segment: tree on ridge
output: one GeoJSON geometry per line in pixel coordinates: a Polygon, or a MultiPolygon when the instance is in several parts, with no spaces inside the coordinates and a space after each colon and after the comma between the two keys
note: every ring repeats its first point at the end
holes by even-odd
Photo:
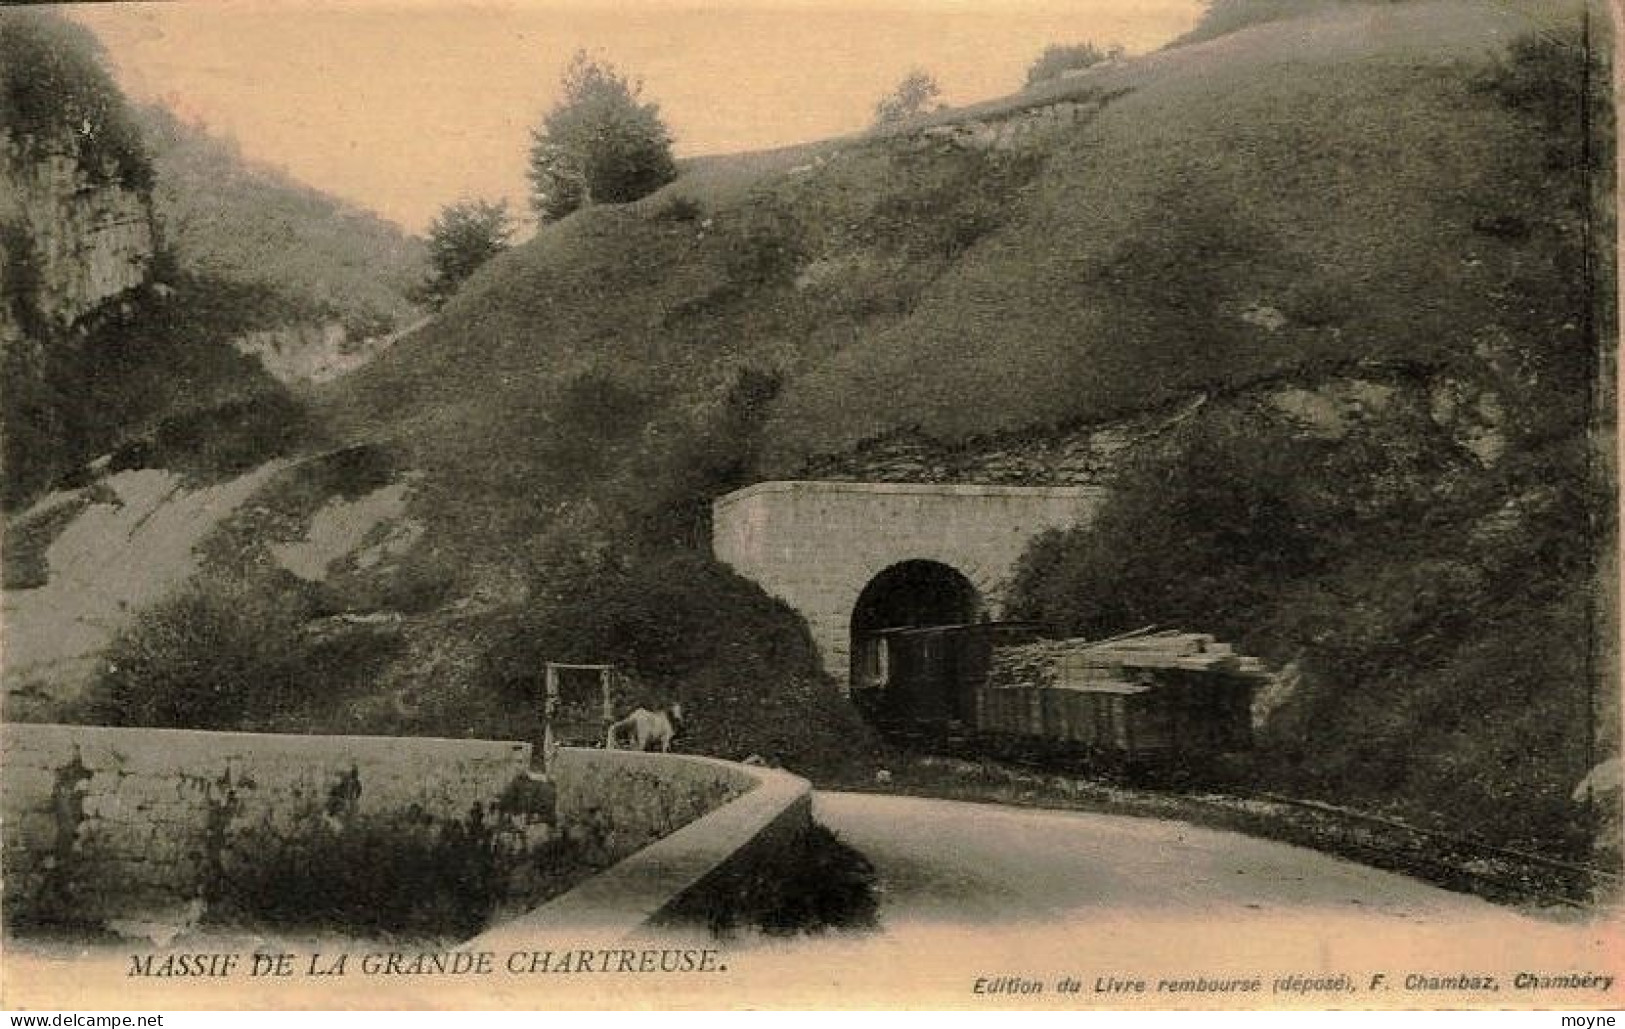
{"type": "Polygon", "coordinates": [[[594,203],[624,203],[641,198],[671,181],[677,174],[670,133],[660,116],[657,103],[642,100],[642,83],[620,73],[613,65],[589,57],[585,51],[577,51],[562,78],[562,96],[533,131],[528,175],[532,186],[531,203],[541,221],[556,221],[579,208],[594,203]]]}

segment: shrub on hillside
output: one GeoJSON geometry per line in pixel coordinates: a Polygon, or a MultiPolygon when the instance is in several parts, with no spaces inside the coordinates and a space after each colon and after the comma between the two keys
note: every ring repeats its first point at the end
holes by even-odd
{"type": "Polygon", "coordinates": [[[939,100],[941,89],[934,76],[920,68],[911,71],[890,91],[876,103],[874,123],[877,127],[894,124],[938,110],[942,105],[939,100]]]}
{"type": "Polygon", "coordinates": [[[1413,820],[1569,859],[1587,859],[1592,836],[1583,811],[1570,801],[1571,790],[1588,769],[1589,742],[1597,731],[1592,693],[1600,679],[1592,657],[1585,582],[1554,582],[1549,570],[1525,554],[1506,567],[1485,571],[1464,560],[1411,565],[1379,560],[1361,574],[1347,573],[1295,596],[1304,608],[1282,615],[1283,624],[1319,612],[1317,632],[1303,648],[1301,662],[1308,683],[1275,714],[1261,733],[1260,772],[1277,788],[1401,811],[1413,820]]]}
{"type": "Polygon", "coordinates": [[[1334,441],[1300,433],[1267,415],[1233,411],[1211,414],[1187,424],[1167,447],[1142,453],[1116,478],[1113,495],[1088,528],[1047,534],[1035,541],[1017,569],[1013,614],[1052,623],[1071,634],[1105,635],[1150,623],[1199,625],[1226,638],[1255,634],[1288,584],[1324,573],[1357,552],[1369,533],[1391,531],[1387,548],[1396,552],[1437,519],[1428,511],[1435,487],[1451,482],[1448,457],[1404,446],[1394,433],[1375,430],[1334,441]]]}
{"type": "Polygon", "coordinates": [[[655,220],[670,223],[686,223],[699,221],[705,212],[703,205],[695,198],[683,196],[672,196],[651,214],[655,220]]]}
{"type": "Polygon", "coordinates": [[[353,732],[345,705],[370,691],[379,667],[401,648],[398,634],[371,626],[315,622],[323,596],[321,589],[279,571],[242,578],[207,572],[176,593],[141,611],[107,648],[99,681],[86,713],[95,721],[115,725],[247,731],[353,732]]]}
{"type": "Polygon", "coordinates": [[[1016,153],[963,149],[945,155],[904,146],[890,154],[888,174],[865,227],[867,233],[914,259],[952,260],[1010,219],[1015,192],[1033,180],[1042,168],[1042,158],[1034,152],[1016,153]]]}
{"type": "Polygon", "coordinates": [[[307,679],[300,657],[299,630],[303,613],[278,594],[222,578],[204,576],[173,596],[143,611],[110,645],[105,655],[103,717],[115,725],[240,730],[323,687],[307,679]]]}
{"type": "Polygon", "coordinates": [[[652,434],[660,445],[645,446],[631,476],[636,484],[620,504],[627,510],[637,540],[655,547],[675,546],[698,550],[709,546],[712,502],[718,497],[749,484],[759,451],[762,427],[784,381],[780,372],[750,365],[737,369],[719,401],[691,418],[652,434]]]}
{"type": "Polygon", "coordinates": [[[574,487],[599,476],[634,445],[654,405],[632,369],[622,370],[610,361],[567,378],[558,385],[544,430],[535,441],[546,474],[554,483],[574,487]]]}
{"type": "Polygon", "coordinates": [[[731,281],[741,288],[771,287],[789,282],[807,257],[806,234],[793,214],[782,207],[766,201],[760,201],[746,208],[735,221],[725,227],[733,234],[732,244],[724,254],[724,268],[731,281]]]}
{"type": "Polygon", "coordinates": [[[1100,63],[1121,58],[1124,49],[1119,45],[1103,49],[1090,41],[1076,44],[1048,46],[1027,70],[1025,85],[1030,87],[1046,81],[1062,77],[1067,72],[1086,69],[1100,63]]]}
{"type": "Polygon", "coordinates": [[[334,574],[318,588],[317,609],[329,613],[392,612],[406,614],[420,614],[432,612],[458,594],[467,579],[467,567],[448,555],[426,545],[421,545],[365,569],[350,568],[341,574],[334,574]]]}
{"type": "Polygon", "coordinates": [[[162,419],[149,441],[142,441],[140,465],[180,471],[207,480],[241,474],[272,458],[289,452],[317,431],[307,420],[305,408],[283,389],[269,388],[200,409],[180,412],[162,419]]]}
{"type": "Polygon", "coordinates": [[[505,201],[463,200],[443,207],[429,229],[429,252],[432,274],[420,289],[430,306],[438,308],[483,264],[508,248],[514,229],[505,201]]]}
{"type": "Polygon", "coordinates": [[[680,552],[563,554],[535,570],[536,607],[510,637],[493,648],[484,676],[490,687],[531,708],[539,670],[546,661],[615,664],[644,684],[651,698],[680,697],[688,719],[677,741],[678,749],[738,760],[753,754],[808,774],[839,769],[867,753],[873,741],[858,715],[822,671],[818,656],[799,616],[756,586],[704,555],[680,552]]]}

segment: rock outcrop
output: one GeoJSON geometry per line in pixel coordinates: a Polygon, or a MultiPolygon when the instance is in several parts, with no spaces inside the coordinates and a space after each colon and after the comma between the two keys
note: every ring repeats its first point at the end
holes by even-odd
{"type": "Polygon", "coordinates": [[[1457,377],[1389,375],[1373,370],[1303,382],[1286,380],[1264,383],[1223,396],[1202,394],[1124,418],[1089,424],[1032,430],[947,444],[908,431],[871,439],[845,451],[816,457],[790,473],[798,478],[916,483],[963,483],[1060,486],[1108,484],[1123,461],[1134,452],[1163,438],[1208,404],[1251,407],[1311,438],[1341,439],[1364,424],[1403,421],[1438,445],[1473,459],[1479,467],[1493,467],[1506,447],[1500,396],[1492,388],[1457,377]]]}
{"type": "MultiPolygon", "coordinates": [[[[149,281],[157,242],[150,195],[121,185],[114,177],[98,177],[79,163],[68,145],[37,147],[40,152],[24,158],[20,142],[7,139],[0,167],[0,224],[5,225],[6,292],[20,291],[33,315],[52,333],[68,330],[86,316],[149,281]]],[[[24,327],[12,324],[12,331],[20,338],[24,327]]],[[[0,319],[12,319],[12,312],[4,309],[0,319]]]]}

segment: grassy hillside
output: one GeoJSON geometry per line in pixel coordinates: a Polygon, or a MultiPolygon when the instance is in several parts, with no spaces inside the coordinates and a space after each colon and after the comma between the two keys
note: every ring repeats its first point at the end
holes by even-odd
{"type": "Polygon", "coordinates": [[[1487,302],[1519,268],[1519,246],[1474,227],[1540,177],[1543,151],[1536,126],[1519,123],[1477,92],[1459,62],[1482,62],[1519,23],[1489,7],[1427,4],[1388,8],[1374,48],[1368,18],[1337,11],[1316,19],[1314,33],[1277,23],[1163,56],[1157,71],[1053,151],[1009,222],[928,286],[899,323],[874,330],[797,379],[773,425],[774,451],[788,468],[803,456],[911,425],[949,441],[1013,428],[1111,416],[1191,390],[1234,386],[1280,373],[1368,359],[1443,361],[1472,354],[1472,335],[1498,317],[1487,302]],[[1406,21],[1429,49],[1379,44],[1407,33],[1406,21]],[[1245,315],[1268,307],[1285,319],[1273,330],[1245,315]]]}
{"type": "MultiPolygon", "coordinates": [[[[948,443],[1111,416],[1183,394],[1380,360],[1475,367],[1475,347],[1566,282],[1547,238],[1532,240],[1520,228],[1539,216],[1548,149],[1539,119],[1512,114],[1480,79],[1526,22],[1497,4],[1450,1],[1338,9],[1305,22],[1266,25],[1067,81],[1071,97],[1100,107],[1082,124],[1024,152],[981,151],[906,134],[765,158],[711,162],[640,205],[583,211],[484,268],[431,327],[337,390],[329,407],[352,433],[401,440],[451,498],[480,497],[477,516],[454,519],[472,545],[542,528],[552,507],[584,492],[648,518],[692,503],[698,481],[672,482],[670,448],[708,433],[741,375],[762,374],[780,385],[759,414],[764,430],[719,460],[735,479],[794,473],[812,456],[907,428],[948,443]]],[[[1036,99],[1019,97],[972,113],[991,119],[1036,99]]]]}
{"type": "Polygon", "coordinates": [[[358,385],[356,398],[408,388],[439,417],[512,394],[530,399],[596,361],[617,364],[616,374],[687,384],[703,396],[727,380],[727,366],[756,362],[785,372],[786,385],[767,432],[763,471],[792,471],[804,458],[910,425],[946,440],[1110,415],[1196,388],[1232,386],[1287,371],[1376,358],[1431,362],[1471,357],[1476,334],[1502,315],[1495,299],[1524,269],[1522,242],[1490,226],[1506,206],[1537,203],[1528,191],[1545,173],[1540,124],[1510,116],[1473,77],[1527,23],[1495,4],[1419,3],[1331,11],[1310,23],[1271,24],[1067,82],[1074,96],[1114,98],[1090,122],[1030,155],[989,154],[898,138],[848,145],[799,170],[767,170],[748,187],[713,170],[632,208],[590,211],[496,263],[472,282],[439,325],[358,385]],[[1266,307],[1285,320],[1269,330],[1247,316],[1266,307]]]}
{"type": "Polygon", "coordinates": [[[1251,26],[1300,18],[1305,16],[1361,4],[1389,4],[1408,0],[1209,0],[1207,7],[1194,28],[1168,45],[1174,47],[1202,42],[1242,30],[1251,26]]]}
{"type": "Polygon", "coordinates": [[[154,204],[176,263],[241,286],[255,286],[270,294],[263,303],[280,308],[279,319],[341,320],[355,339],[403,324],[413,310],[406,294],[427,272],[423,244],[381,218],[297,183],[276,171],[248,163],[233,143],[182,123],[162,107],[147,107],[138,112],[155,173],[154,204]]]}
{"type": "MultiPolygon", "coordinates": [[[[1033,439],[1197,394],[1219,398],[1214,417],[1241,419],[1268,389],[1376,375],[1412,399],[1379,412],[1369,433],[1328,448],[1290,420],[1253,425],[1256,437],[1279,445],[1203,454],[1189,440],[1122,472],[1124,483],[1181,483],[1180,469],[1218,468],[1154,522],[1203,575],[1133,539],[1146,508],[1118,514],[1123,603],[1118,611],[1073,611],[1031,583],[1036,612],[1079,628],[1188,616],[1306,669],[1303,687],[1272,729],[1272,782],[1334,795],[1355,778],[1362,801],[1461,821],[1511,798],[1518,817],[1481,823],[1500,838],[1578,846],[1567,791],[1586,764],[1593,544],[1603,535],[1586,402],[1598,371],[1587,326],[1612,331],[1607,309],[1593,310],[1586,231],[1590,186],[1608,196],[1606,149],[1589,148],[1580,126],[1577,9],[1457,0],[1326,4],[1283,20],[1281,5],[1226,3],[1183,45],[879,135],[694,165],[673,186],[633,206],[584,210],[481,269],[432,325],[329,393],[323,407],[343,435],[382,444],[427,475],[415,501],[439,550],[477,577],[521,579],[539,613],[526,632],[542,639],[567,621],[568,583],[607,580],[641,596],[628,570],[704,548],[706,503],[718,492],[895,434],[973,450],[991,437],[1033,439]],[[1439,429],[1454,390],[1473,396],[1500,449],[1485,458],[1439,429]],[[1276,515],[1296,550],[1276,554],[1251,520],[1276,515]],[[1534,740],[1550,756],[1520,765],[1508,756],[1534,740]],[[1488,689],[1496,698],[1476,720],[1471,696],[1488,689]]],[[[646,598],[605,648],[634,663],[664,622],[646,598]]],[[[728,623],[741,596],[697,573],[692,602],[728,623]]],[[[1092,569],[1085,557],[1060,553],[1054,563],[1092,569]]],[[[1227,440],[1224,420],[1192,428],[1227,440]]],[[[718,651],[753,645],[741,632],[718,651]]]]}

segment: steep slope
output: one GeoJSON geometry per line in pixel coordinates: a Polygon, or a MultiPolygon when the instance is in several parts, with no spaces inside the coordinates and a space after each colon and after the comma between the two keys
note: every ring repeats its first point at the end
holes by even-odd
{"type": "Polygon", "coordinates": [[[229,282],[260,287],[282,306],[288,321],[337,324],[353,341],[397,327],[416,316],[407,295],[427,272],[423,244],[381,218],[296,183],[273,169],[252,166],[230,141],[213,136],[201,127],[185,125],[162,107],[147,107],[138,112],[155,173],[154,202],[168,248],[179,266],[201,269],[229,282]]]}
{"type": "MultiPolygon", "coordinates": [[[[0,10],[0,337],[4,507],[4,687],[6,717],[47,720],[91,714],[80,691],[109,669],[100,653],[138,613],[186,584],[201,564],[194,550],[223,518],[282,470],[277,458],[318,440],[303,408],[257,361],[231,344],[251,335],[350,317],[358,328],[384,323],[408,311],[398,293],[383,289],[383,311],[367,299],[373,260],[394,256],[400,275],[415,248],[394,230],[269,177],[241,169],[226,150],[192,134],[166,139],[156,160],[150,153],[138,118],[102,65],[99,44],[85,29],[43,10],[0,10]],[[247,228],[270,223],[270,237],[247,228]]],[[[211,653],[194,667],[218,672],[225,654],[211,653]]]]}
{"type": "Polygon", "coordinates": [[[483,497],[482,518],[534,528],[545,521],[534,498],[643,471],[659,441],[702,429],[740,376],[756,371],[779,383],[735,475],[794,475],[813,460],[896,434],[918,433],[944,446],[1113,418],[1194,394],[1383,361],[1479,373],[1480,348],[1549,314],[1572,280],[1552,236],[1538,188],[1547,175],[1544,126],[1501,105],[1482,78],[1528,23],[1500,4],[1451,1],[1338,7],[1310,19],[1268,24],[1046,86],[1047,90],[926,122],[891,136],[707,166],[640,205],[585,211],[489,265],[448,307],[438,324],[335,392],[330,408],[354,433],[407,441],[453,495],[483,497]],[[603,425],[571,424],[569,391],[604,394],[603,425]]]}
{"type": "Polygon", "coordinates": [[[1488,301],[1517,272],[1519,245],[1474,227],[1539,178],[1542,154],[1538,135],[1477,94],[1471,73],[1524,25],[1492,6],[1426,3],[1335,10],[1312,20],[1272,24],[1155,56],[1147,68],[1100,75],[1095,89],[1132,89],[1049,150],[1043,171],[1008,222],[929,285],[901,322],[864,336],[793,383],[769,433],[785,468],[803,457],[909,426],[949,441],[996,431],[1109,416],[1195,390],[1233,386],[1284,372],[1368,359],[1434,362],[1471,354],[1474,334],[1500,317],[1488,301]]]}
{"type": "Polygon", "coordinates": [[[280,463],[273,461],[231,481],[188,489],[178,474],[156,470],[131,470],[112,475],[94,489],[51,495],[17,521],[24,530],[7,532],[7,582],[0,613],[5,628],[4,697],[5,716],[12,721],[57,720],[69,714],[82,714],[81,691],[105,667],[99,656],[133,612],[160,601],[196,573],[199,562],[193,552],[219,517],[242,503],[280,470],[280,463]],[[32,581],[17,582],[24,561],[39,569],[32,581]],[[28,528],[41,525],[44,537],[31,548],[28,528]]]}

